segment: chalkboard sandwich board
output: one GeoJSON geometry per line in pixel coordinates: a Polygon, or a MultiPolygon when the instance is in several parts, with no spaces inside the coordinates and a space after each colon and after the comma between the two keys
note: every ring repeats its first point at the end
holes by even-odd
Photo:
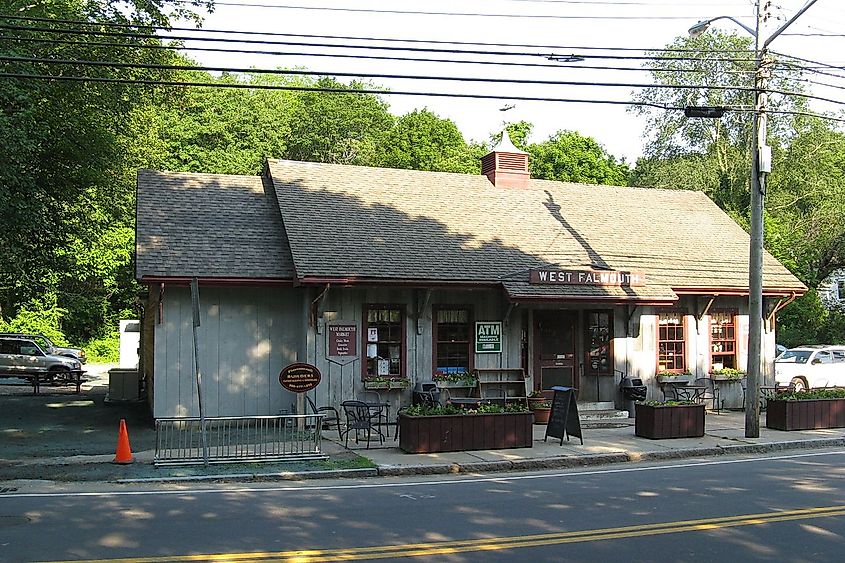
{"type": "Polygon", "coordinates": [[[577,389],[569,387],[564,387],[556,386],[551,388],[554,392],[549,420],[546,430],[544,441],[546,441],[548,437],[559,438],[562,446],[564,437],[569,441],[571,435],[579,438],[582,446],[583,440],[575,395],[577,389]]]}

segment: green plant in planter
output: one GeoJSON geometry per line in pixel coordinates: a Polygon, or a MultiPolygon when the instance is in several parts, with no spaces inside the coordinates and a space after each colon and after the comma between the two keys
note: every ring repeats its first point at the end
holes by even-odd
{"type": "Polygon", "coordinates": [[[432,378],[434,382],[454,383],[470,387],[475,386],[477,378],[473,372],[455,372],[451,373],[435,372],[432,378]]]}
{"type": "Polygon", "coordinates": [[[793,392],[781,392],[777,394],[776,399],[779,400],[805,400],[828,399],[840,399],[845,398],[845,388],[832,388],[828,389],[821,389],[793,392]]]}
{"type": "Polygon", "coordinates": [[[552,406],[552,402],[548,400],[541,400],[543,401],[534,402],[529,404],[531,410],[540,409],[550,409],[552,406]]]}
{"type": "Polygon", "coordinates": [[[668,407],[677,406],[694,405],[698,403],[690,400],[677,400],[657,401],[651,400],[653,401],[645,401],[641,403],[651,407],[668,407]]]}
{"type": "Polygon", "coordinates": [[[662,378],[692,378],[692,373],[687,371],[682,373],[676,372],[664,371],[660,371],[655,375],[662,378]]]}
{"type": "Polygon", "coordinates": [[[529,409],[523,404],[512,403],[504,406],[495,404],[482,404],[472,409],[459,408],[452,405],[438,406],[425,405],[423,404],[410,406],[403,408],[401,412],[409,416],[433,416],[456,415],[482,414],[501,413],[511,413],[528,412],[529,409]]]}
{"type": "Polygon", "coordinates": [[[717,376],[723,379],[730,380],[737,380],[741,379],[746,376],[746,373],[743,371],[731,368],[722,368],[724,369],[715,370],[711,371],[711,376],[717,376]]]}

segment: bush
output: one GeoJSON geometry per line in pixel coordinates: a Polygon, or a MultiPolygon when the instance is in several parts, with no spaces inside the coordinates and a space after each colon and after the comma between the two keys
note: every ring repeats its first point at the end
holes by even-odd
{"type": "Polygon", "coordinates": [[[48,294],[43,301],[34,300],[24,307],[20,309],[16,316],[7,322],[0,319],[0,331],[5,332],[31,333],[44,335],[58,345],[63,346],[68,344],[67,339],[60,327],[62,317],[66,314],[67,310],[57,306],[54,294],[48,294]]]}
{"type": "Polygon", "coordinates": [[[89,363],[117,363],[119,360],[119,349],[120,343],[118,331],[115,331],[105,337],[92,339],[84,347],[89,363]]]}

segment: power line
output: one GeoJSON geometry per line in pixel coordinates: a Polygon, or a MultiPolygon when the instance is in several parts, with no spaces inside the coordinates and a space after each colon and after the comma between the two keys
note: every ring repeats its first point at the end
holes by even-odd
{"type": "MultiPolygon", "coordinates": [[[[600,82],[499,78],[415,75],[351,72],[317,71],[311,70],[222,67],[119,62],[115,61],[68,60],[0,55],[0,61],[27,63],[87,66],[115,69],[180,70],[187,71],[218,72],[227,72],[247,74],[258,74],[306,76],[328,76],[348,78],[368,78],[445,81],[450,82],[471,82],[532,85],[648,88],[691,90],[705,89],[722,91],[727,90],[754,92],[754,87],[695,85],[669,85],[665,84],[600,82]]],[[[768,92],[811,97],[800,93],[769,90],[768,92]]]]}
{"type": "MultiPolygon", "coordinates": [[[[328,76],[348,78],[369,78],[412,80],[426,80],[446,82],[473,82],[482,83],[563,86],[614,87],[645,89],[650,88],[680,90],[704,90],[750,92],[756,91],[754,87],[707,85],[632,83],[572,81],[501,78],[495,78],[391,74],[379,73],[345,72],[282,69],[268,69],[155,64],[147,63],[130,63],[110,61],[68,60],[12,56],[0,56],[1,61],[28,63],[86,66],[114,69],[180,70],[187,71],[218,72],[228,72],[248,74],[258,74],[306,76],[328,76]]],[[[767,89],[767,93],[817,100],[839,105],[845,105],[844,101],[798,92],[773,89],[767,89]]]]}
{"type": "MultiPolygon", "coordinates": [[[[283,5],[240,2],[215,1],[214,6],[252,7],[278,9],[320,11],[356,13],[370,13],[402,15],[446,16],[455,17],[486,17],[524,19],[552,19],[575,20],[689,20],[694,18],[705,19],[705,16],[698,15],[680,16],[615,16],[571,15],[527,14],[494,14],[487,12],[467,12],[423,11],[380,9],[333,7],[329,7],[294,5],[283,5]]],[[[172,0],[176,3],[187,4],[194,4],[194,0],[172,0]]]]}
{"type": "Polygon", "coordinates": [[[531,101],[646,106],[669,110],[683,110],[683,107],[675,107],[652,103],[616,100],[581,99],[502,95],[437,92],[403,91],[376,89],[353,89],[275,85],[269,84],[253,84],[226,82],[202,82],[112,78],[80,76],[25,74],[1,72],[0,78],[31,79],[54,81],[91,82],[113,84],[124,84],[154,86],[182,86],[220,88],[277,90],[288,91],[302,91],[328,93],[425,96],[512,101],[531,101]]]}
{"type": "MultiPolygon", "coordinates": [[[[604,66],[556,63],[558,64],[457,59],[425,58],[394,56],[386,56],[333,53],[252,50],[194,47],[179,46],[178,50],[238,54],[249,54],[279,56],[319,57],[406,62],[461,64],[530,68],[538,68],[576,70],[600,70],[679,73],[701,73],[698,69],[675,68],[659,68],[604,66]]],[[[167,45],[144,44],[132,45],[109,42],[83,42],[59,39],[26,38],[18,37],[17,41],[72,45],[80,45],[101,47],[134,48],[171,51],[176,48],[167,45]]],[[[751,75],[756,71],[751,70],[723,70],[723,74],[751,75]]]]}
{"type": "MultiPolygon", "coordinates": [[[[43,33],[79,35],[88,35],[137,39],[144,39],[212,42],[217,43],[236,43],[264,45],[277,45],[353,49],[399,51],[454,54],[501,56],[543,57],[547,58],[555,56],[570,56],[551,53],[496,51],[391,46],[356,45],[324,43],[280,41],[183,36],[179,35],[165,37],[153,34],[133,33],[123,33],[104,31],[91,31],[75,29],[60,29],[0,24],[0,29],[6,29],[14,31],[34,31],[43,33]]],[[[718,61],[725,62],[754,62],[754,59],[679,57],[641,56],[617,55],[590,55],[577,55],[585,59],[622,60],[718,61]]]]}
{"type": "Polygon", "coordinates": [[[520,48],[592,50],[646,52],[676,52],[755,53],[750,49],[710,50],[703,49],[667,48],[658,49],[652,48],[577,46],[521,44],[477,42],[394,38],[304,34],[274,32],[194,28],[123,24],[108,22],[92,22],[88,21],[4,15],[0,14],[0,19],[19,21],[50,23],[57,23],[67,25],[79,25],[126,29],[149,29],[169,32],[180,31],[204,33],[275,37],[293,37],[315,39],[328,39],[348,41],[363,41],[416,43],[450,45],[463,45],[493,47],[511,47],[520,48]]]}
{"type": "MultiPolygon", "coordinates": [[[[280,56],[322,57],[360,60],[372,60],[408,62],[462,64],[513,67],[579,70],[602,70],[652,72],[693,73],[701,72],[695,69],[631,67],[604,66],[558,63],[554,64],[487,60],[478,60],[367,55],[335,53],[255,50],[181,46],[177,48],[169,45],[151,44],[130,44],[110,42],[89,42],[57,39],[14,37],[16,41],[78,46],[105,47],[175,51],[189,51],[280,56]]],[[[724,70],[724,74],[754,74],[754,69],[748,70],[724,70]]]]}
{"type": "Polygon", "coordinates": [[[824,68],[828,68],[838,70],[845,70],[845,66],[841,66],[833,65],[819,61],[803,58],[778,52],[772,51],[772,53],[782,57],[784,57],[810,64],[818,66],[824,68]]]}
{"type": "MultiPolygon", "coordinates": [[[[684,107],[673,106],[647,102],[615,100],[583,99],[481,94],[437,92],[404,91],[373,89],[353,89],[273,85],[224,82],[165,81],[161,80],[127,79],[78,76],[62,76],[8,73],[2,71],[0,78],[27,79],[54,81],[85,82],[154,86],[200,87],[217,88],[264,90],[299,91],[348,94],[397,95],[442,97],[472,99],[488,99],[504,101],[528,101],[614,105],[625,105],[655,108],[670,111],[684,111],[684,107]]],[[[828,115],[802,111],[769,109],[768,114],[801,115],[845,123],[845,118],[838,118],[828,115]]],[[[729,105],[725,110],[752,114],[756,109],[729,105]]]]}

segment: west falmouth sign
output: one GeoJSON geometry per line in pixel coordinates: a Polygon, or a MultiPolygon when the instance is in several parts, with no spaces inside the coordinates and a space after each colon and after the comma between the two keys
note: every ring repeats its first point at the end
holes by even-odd
{"type": "Polygon", "coordinates": [[[531,269],[529,275],[529,282],[533,284],[574,285],[619,286],[645,286],[645,275],[640,272],[631,272],[608,270],[571,270],[549,269],[531,269]]]}

